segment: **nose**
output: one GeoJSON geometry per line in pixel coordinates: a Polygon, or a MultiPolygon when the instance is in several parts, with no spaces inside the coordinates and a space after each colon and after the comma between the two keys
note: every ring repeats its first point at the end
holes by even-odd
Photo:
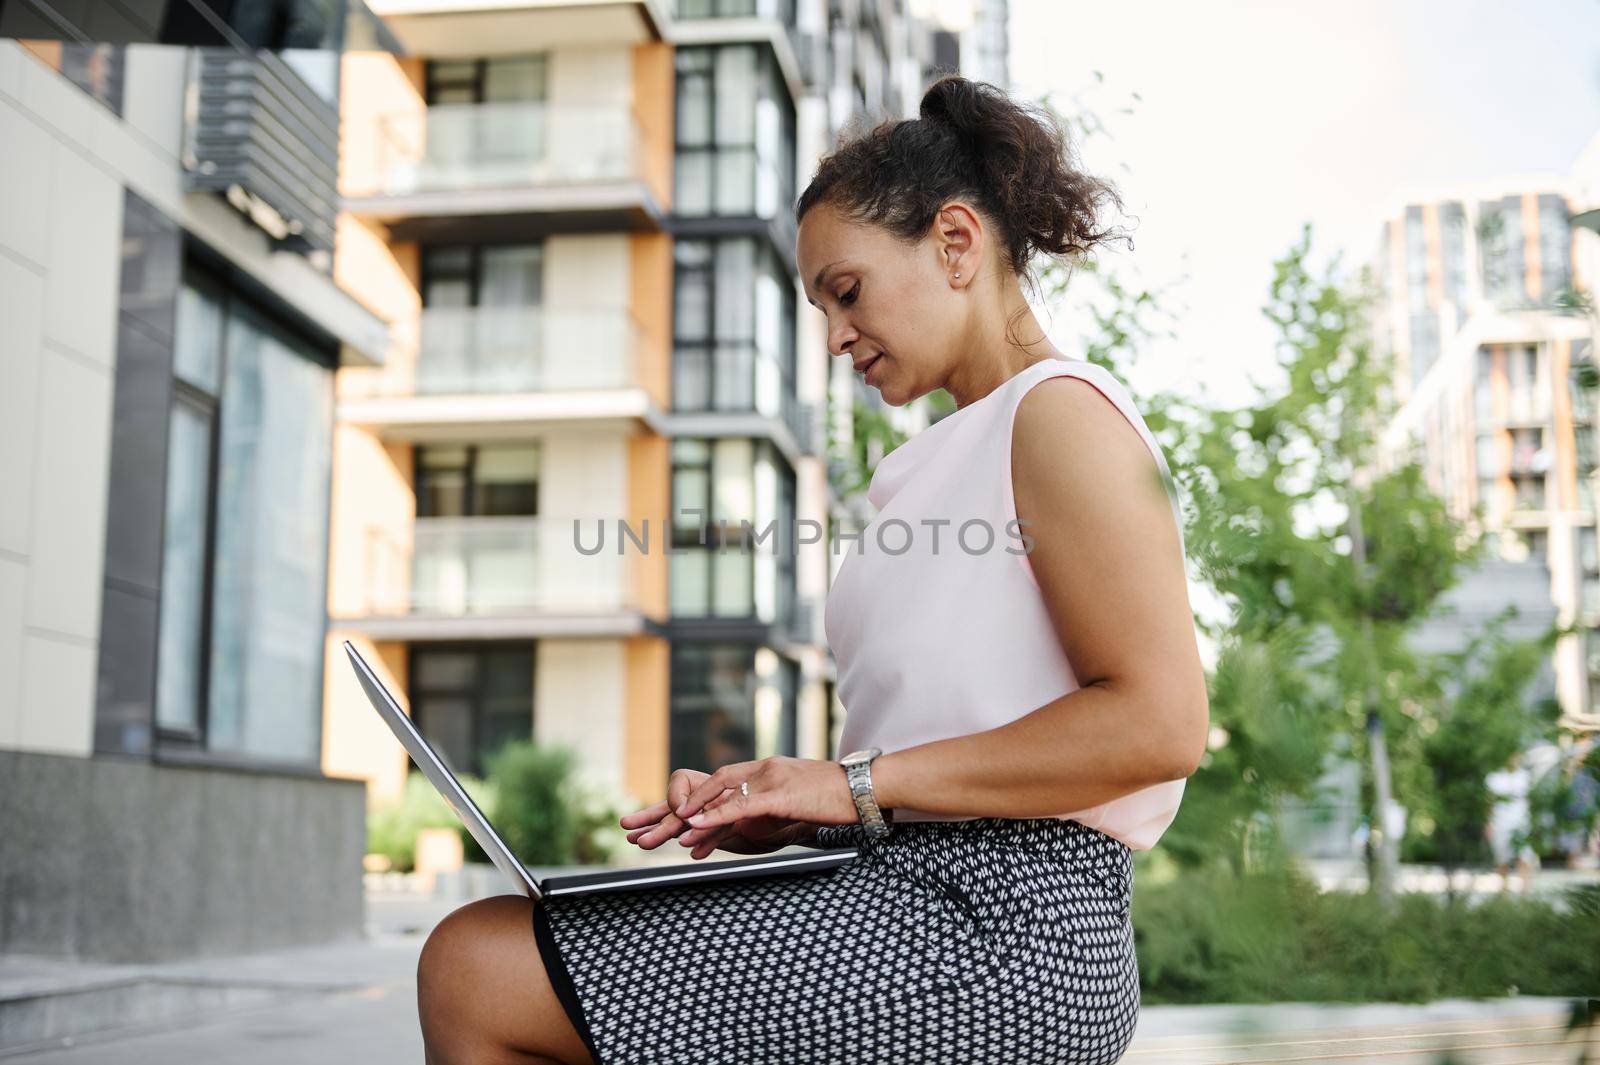
{"type": "Polygon", "coordinates": [[[849,356],[849,346],[859,339],[858,333],[847,325],[838,326],[829,326],[828,347],[831,354],[849,356]]]}

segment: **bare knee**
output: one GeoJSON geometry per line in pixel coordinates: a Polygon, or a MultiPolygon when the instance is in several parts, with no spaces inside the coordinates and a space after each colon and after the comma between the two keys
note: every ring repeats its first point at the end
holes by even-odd
{"type": "Polygon", "coordinates": [[[519,895],[502,895],[470,902],[449,913],[433,930],[423,945],[417,968],[418,1010],[430,1065],[452,1065],[457,1062],[539,1065],[587,1060],[588,1055],[549,984],[533,931],[530,899],[519,895]]]}

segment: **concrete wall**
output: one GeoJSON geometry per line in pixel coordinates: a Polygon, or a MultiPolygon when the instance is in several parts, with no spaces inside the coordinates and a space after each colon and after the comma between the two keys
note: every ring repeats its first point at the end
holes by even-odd
{"type": "Polygon", "coordinates": [[[145,962],[293,946],[361,935],[364,915],[361,861],[364,849],[362,786],[359,782],[202,768],[164,766],[142,761],[0,752],[0,824],[6,827],[0,851],[0,953],[38,954],[114,962],[145,962]]]}

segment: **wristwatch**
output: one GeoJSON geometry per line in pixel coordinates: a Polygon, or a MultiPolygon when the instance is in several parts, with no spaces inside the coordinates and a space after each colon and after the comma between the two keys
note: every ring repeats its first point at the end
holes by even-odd
{"type": "Polygon", "coordinates": [[[865,826],[867,838],[879,839],[889,834],[892,815],[886,820],[875,799],[870,774],[870,762],[884,752],[879,747],[871,747],[850,754],[839,760],[846,770],[847,779],[861,822],[865,826]]]}

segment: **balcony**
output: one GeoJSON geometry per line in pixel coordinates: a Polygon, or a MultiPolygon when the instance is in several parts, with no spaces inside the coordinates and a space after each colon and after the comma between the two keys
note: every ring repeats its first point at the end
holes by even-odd
{"type": "Polygon", "coordinates": [[[369,528],[362,553],[364,601],[338,624],[383,639],[439,639],[583,635],[629,635],[643,630],[643,613],[638,593],[643,554],[631,544],[619,555],[615,519],[518,516],[510,517],[416,518],[410,544],[401,543],[382,528],[369,528]]]}
{"type": "Polygon", "coordinates": [[[679,0],[586,0],[582,4],[567,0],[517,0],[515,4],[491,3],[462,4],[459,0],[367,0],[367,6],[393,32],[410,55],[495,55],[516,49],[523,42],[536,42],[540,48],[634,45],[664,40],[679,0]]]}
{"type": "Polygon", "coordinates": [[[251,57],[224,47],[195,48],[189,57],[188,88],[190,103],[184,126],[184,190],[221,193],[269,235],[274,248],[304,253],[323,273],[331,269],[337,204],[338,114],[335,105],[319,96],[283,58],[265,49],[251,57]]]}
{"type": "Polygon", "coordinates": [[[535,236],[558,232],[657,229],[663,212],[650,191],[645,174],[642,130],[631,107],[520,102],[445,104],[391,113],[377,119],[374,187],[343,198],[344,209],[387,225],[395,239],[422,239],[446,231],[453,240],[492,236],[535,236]]]}
{"type": "Polygon", "coordinates": [[[570,423],[627,428],[639,421],[652,423],[657,415],[636,363],[642,343],[640,326],[630,313],[619,309],[557,310],[541,307],[425,307],[416,323],[418,356],[413,364],[360,375],[348,374],[341,386],[340,418],[347,423],[365,425],[392,439],[433,440],[465,438],[481,434],[487,427],[570,423]]]}

